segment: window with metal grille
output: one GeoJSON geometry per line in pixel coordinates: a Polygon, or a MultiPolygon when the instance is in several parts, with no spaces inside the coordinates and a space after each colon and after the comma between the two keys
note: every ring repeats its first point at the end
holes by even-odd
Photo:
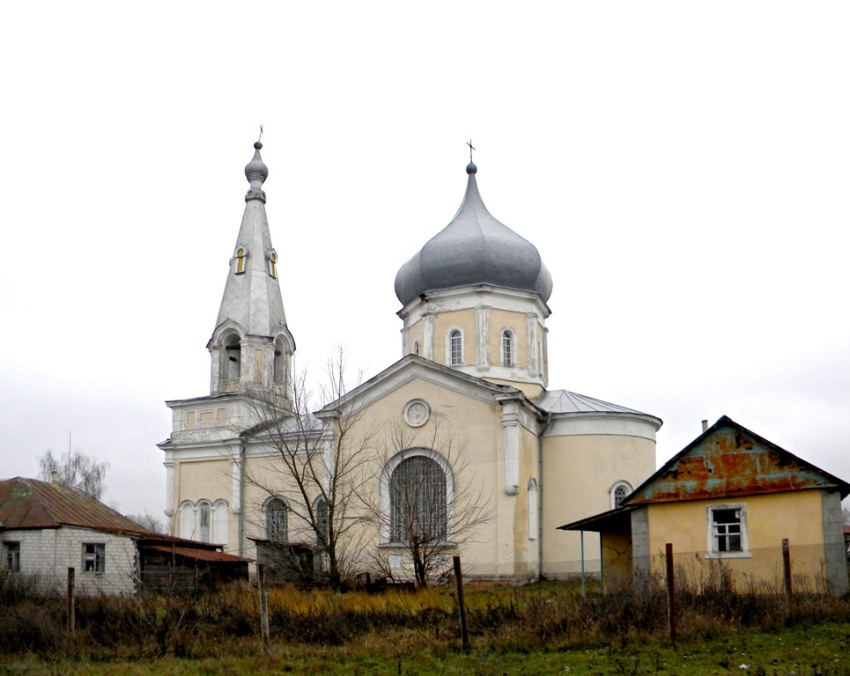
{"type": "Polygon", "coordinates": [[[268,502],[266,509],[266,539],[273,542],[284,543],[288,541],[288,508],[284,501],[278,498],[274,498],[268,502]]]}
{"type": "Polygon", "coordinates": [[[454,329],[450,335],[450,361],[451,365],[461,365],[463,362],[463,348],[462,335],[460,330],[454,329]]]}
{"type": "Polygon", "coordinates": [[[88,572],[101,573],[105,572],[105,544],[101,543],[85,543],[82,545],[83,553],[82,567],[84,572],[88,572]]]}
{"type": "Polygon", "coordinates": [[[631,487],[627,482],[622,481],[615,484],[611,492],[611,505],[612,509],[620,506],[623,501],[632,491],[631,487]]]}
{"type": "Polygon", "coordinates": [[[514,366],[514,355],[513,336],[509,329],[502,332],[501,341],[502,363],[503,366],[514,366]]]}
{"type": "Polygon", "coordinates": [[[416,541],[424,543],[433,543],[445,540],[447,532],[447,493],[446,476],[442,467],[434,460],[425,456],[414,456],[401,461],[393,472],[390,481],[391,530],[390,537],[393,542],[410,543],[416,541]]]}

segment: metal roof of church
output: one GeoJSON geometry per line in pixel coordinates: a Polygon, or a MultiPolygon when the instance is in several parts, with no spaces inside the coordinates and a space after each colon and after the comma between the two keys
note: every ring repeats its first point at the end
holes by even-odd
{"type": "Polygon", "coordinates": [[[467,167],[468,181],[462,204],[451,222],[440,232],[428,241],[397,273],[395,287],[397,298],[405,305],[428,291],[476,285],[493,285],[537,293],[545,303],[552,293],[552,279],[536,247],[493,217],[486,208],[479,193],[475,176],[478,168],[471,161],[467,167]]]}
{"type": "Polygon", "coordinates": [[[645,416],[650,415],[640,411],[565,390],[553,390],[547,392],[535,402],[539,407],[551,413],[587,413],[591,412],[612,413],[624,413],[645,416]]]}

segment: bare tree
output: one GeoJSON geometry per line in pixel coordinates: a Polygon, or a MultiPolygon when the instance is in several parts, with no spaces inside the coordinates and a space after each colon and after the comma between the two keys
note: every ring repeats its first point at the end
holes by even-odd
{"type": "Polygon", "coordinates": [[[98,462],[95,457],[86,455],[79,449],[72,449],[72,440],[69,432],[68,450],[58,457],[54,456],[53,451],[49,449],[39,458],[39,478],[45,481],[53,481],[53,473],[57,472],[56,481],[61,485],[69,486],[82,491],[100,501],[105,491],[105,477],[109,464],[105,462],[98,462]]]}
{"type": "Polygon", "coordinates": [[[146,530],[158,534],[167,534],[167,529],[164,522],[146,510],[145,512],[140,514],[128,514],[126,517],[146,530]]]}
{"type": "MultiPolygon", "coordinates": [[[[253,411],[258,423],[251,432],[252,437],[264,440],[272,452],[272,462],[256,464],[245,470],[245,480],[259,489],[266,498],[284,498],[289,511],[301,526],[301,532],[313,538],[326,569],[328,583],[335,588],[344,586],[354,571],[355,562],[361,554],[359,545],[363,534],[363,515],[356,513],[366,474],[363,470],[375,431],[363,425],[355,436],[352,431],[363,419],[345,406],[313,413],[324,405],[340,401],[348,390],[344,355],[341,349],[336,358],[327,363],[327,384],[320,389],[319,401],[315,402],[307,385],[305,372],[294,379],[290,395],[291,407],[282,409],[273,401],[254,399],[253,411]]],[[[267,514],[265,528],[275,530],[274,518],[267,514]]],[[[286,528],[286,540],[296,542],[291,535],[292,529],[286,528]]],[[[280,533],[267,533],[267,539],[274,540],[280,533]]]]}
{"type": "MultiPolygon", "coordinates": [[[[439,421],[435,416],[422,430],[416,431],[400,424],[388,424],[381,451],[380,487],[377,493],[365,493],[367,510],[380,529],[382,539],[403,549],[407,565],[412,569],[417,587],[427,587],[450,570],[452,556],[464,545],[473,541],[477,530],[491,519],[490,502],[481,485],[477,483],[464,453],[466,442],[444,432],[439,421]]],[[[386,562],[382,562],[384,570],[390,569],[386,562]]]]}

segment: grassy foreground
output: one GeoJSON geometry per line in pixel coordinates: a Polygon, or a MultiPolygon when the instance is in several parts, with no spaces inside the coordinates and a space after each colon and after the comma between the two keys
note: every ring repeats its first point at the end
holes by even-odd
{"type": "Polygon", "coordinates": [[[257,590],[249,585],[237,585],[198,596],[89,597],[77,599],[77,639],[68,647],[65,641],[65,603],[61,597],[38,597],[19,589],[0,589],[0,674],[249,674],[253,673],[336,674],[748,674],[781,675],[850,674],[850,598],[836,598],[813,591],[797,594],[789,607],[781,595],[734,590],[722,577],[716,583],[708,579],[698,587],[683,586],[677,596],[678,643],[672,644],[667,635],[666,597],[663,592],[590,594],[584,599],[575,584],[545,583],[516,588],[471,584],[466,591],[471,642],[468,652],[462,648],[454,596],[450,588],[370,595],[363,592],[299,591],[286,586],[269,592],[271,646],[266,654],[260,648],[257,590]]]}
{"type": "Polygon", "coordinates": [[[542,647],[527,651],[503,651],[495,649],[486,640],[476,639],[468,654],[451,645],[435,646],[432,638],[407,630],[366,637],[346,646],[273,645],[269,655],[224,655],[199,659],[173,657],[99,662],[88,659],[45,659],[28,656],[0,659],[0,674],[249,674],[253,673],[304,674],[598,674],[686,674],[841,675],[850,673],[850,623],[830,623],[783,628],[773,631],[731,632],[727,635],[673,646],[665,640],[549,651],[542,647]]]}

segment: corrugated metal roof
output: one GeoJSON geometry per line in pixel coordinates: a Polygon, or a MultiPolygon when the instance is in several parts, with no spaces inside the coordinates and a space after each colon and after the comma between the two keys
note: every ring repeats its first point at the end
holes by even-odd
{"type": "Polygon", "coordinates": [[[196,560],[209,562],[228,563],[246,563],[253,560],[238,556],[217,551],[213,551],[188,547],[174,547],[166,545],[149,545],[145,548],[196,560]]]}
{"type": "Polygon", "coordinates": [[[22,529],[53,528],[61,526],[72,526],[105,531],[147,535],[147,530],[88,495],[73,488],[27,478],[17,477],[12,479],[0,481],[0,521],[6,529],[22,529]]]}
{"type": "Polygon", "coordinates": [[[553,390],[545,393],[540,399],[535,402],[539,407],[551,413],[585,413],[590,412],[613,413],[624,413],[645,416],[650,415],[640,411],[565,390],[553,390]]]}

